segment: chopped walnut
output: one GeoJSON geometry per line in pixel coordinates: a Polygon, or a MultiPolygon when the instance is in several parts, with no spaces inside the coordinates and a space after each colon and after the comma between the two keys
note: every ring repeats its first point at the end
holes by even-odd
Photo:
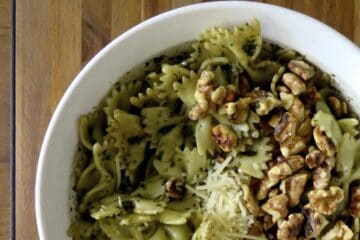
{"type": "Polygon", "coordinates": [[[288,205],[291,207],[294,207],[299,204],[301,196],[304,192],[306,183],[308,178],[308,174],[304,173],[300,173],[291,176],[283,180],[282,181],[280,187],[282,193],[287,195],[289,199],[288,205]]]}
{"type": "Polygon", "coordinates": [[[293,169],[291,167],[288,163],[289,162],[284,161],[277,164],[270,168],[267,173],[268,179],[268,184],[269,186],[273,186],[277,184],[280,180],[285,178],[285,177],[289,176],[293,173],[293,169]]]}
{"type": "Polygon", "coordinates": [[[227,116],[231,121],[235,123],[239,123],[244,122],[247,118],[249,114],[249,105],[252,99],[248,98],[242,98],[240,99],[239,99],[235,102],[231,102],[223,104],[219,109],[219,114],[223,115],[227,115],[227,116]]]}
{"type": "Polygon", "coordinates": [[[216,104],[217,105],[221,105],[223,102],[226,96],[226,88],[224,86],[220,86],[215,89],[215,90],[211,92],[211,96],[210,97],[212,102],[216,104]]]}
{"type": "Polygon", "coordinates": [[[226,86],[225,85],[226,91],[226,95],[224,99],[224,102],[232,102],[236,100],[239,96],[239,92],[237,88],[234,85],[230,84],[226,86]]]}
{"type": "Polygon", "coordinates": [[[264,236],[264,232],[263,227],[260,221],[257,221],[252,224],[251,225],[249,229],[247,234],[253,236],[258,236],[260,237],[264,236]]]}
{"type": "Polygon", "coordinates": [[[248,186],[244,184],[242,185],[242,189],[246,206],[250,213],[256,216],[261,216],[262,214],[262,212],[257,202],[251,192],[248,186]]]}
{"type": "Polygon", "coordinates": [[[268,199],[261,207],[262,210],[272,216],[272,220],[274,223],[278,220],[282,218],[285,218],[288,214],[287,204],[288,202],[288,198],[286,195],[282,194],[281,194],[279,195],[278,195],[268,199]]]}
{"type": "Polygon", "coordinates": [[[305,158],[306,163],[309,168],[312,169],[316,167],[318,167],[324,162],[326,157],[324,153],[319,150],[315,149],[307,154],[305,158]]]}
{"type": "Polygon", "coordinates": [[[268,197],[270,198],[275,196],[281,194],[281,192],[279,188],[274,188],[268,193],[268,197]]]}
{"type": "Polygon", "coordinates": [[[269,120],[268,123],[272,128],[274,128],[280,123],[282,115],[283,114],[279,111],[280,112],[277,112],[273,114],[272,115],[269,120]]]}
{"type": "Polygon", "coordinates": [[[330,96],[327,98],[327,102],[330,108],[336,117],[340,117],[347,114],[348,112],[348,107],[346,101],[341,100],[338,98],[334,96],[330,96]]]}
{"type": "Polygon", "coordinates": [[[294,156],[287,157],[286,160],[292,169],[294,173],[295,172],[301,169],[305,166],[305,162],[304,158],[300,155],[292,155],[294,156]]]}
{"type": "Polygon", "coordinates": [[[273,186],[269,180],[270,179],[266,176],[262,179],[261,179],[259,187],[257,190],[256,198],[259,200],[262,200],[266,198],[272,186],[273,186]]]}
{"type": "Polygon", "coordinates": [[[284,113],[281,118],[281,122],[275,127],[274,132],[274,136],[277,141],[280,142],[280,143],[285,141],[288,137],[293,136],[296,134],[296,130],[297,124],[296,119],[292,114],[288,113],[284,113]]]}
{"type": "Polygon", "coordinates": [[[276,90],[281,93],[290,93],[290,91],[287,87],[283,85],[280,85],[276,87],[276,90]]]}
{"type": "Polygon", "coordinates": [[[205,116],[213,107],[213,105],[210,100],[210,96],[211,92],[215,87],[214,79],[215,75],[211,71],[205,70],[207,71],[203,71],[197,83],[197,84],[194,96],[197,104],[191,109],[188,115],[191,120],[197,120],[200,118],[205,116]]]}
{"type": "Polygon", "coordinates": [[[287,110],[289,110],[293,104],[295,97],[293,94],[284,92],[282,92],[279,94],[283,107],[287,110]]]}
{"type": "Polygon", "coordinates": [[[319,149],[325,153],[328,157],[332,157],[335,155],[336,151],[335,147],[331,140],[321,131],[319,127],[315,127],[313,131],[313,136],[316,144],[319,149]]]}
{"type": "Polygon", "coordinates": [[[264,116],[266,115],[275,108],[279,106],[282,103],[277,99],[273,96],[274,95],[268,94],[270,95],[264,98],[260,98],[256,100],[256,113],[260,116],[264,116]]]}
{"type": "Polygon", "coordinates": [[[267,230],[271,228],[275,225],[275,223],[272,219],[272,216],[267,214],[263,217],[263,226],[264,230],[267,230]]]}
{"type": "Polygon", "coordinates": [[[300,213],[294,213],[296,214],[291,214],[288,216],[288,220],[281,222],[278,227],[277,235],[277,239],[280,240],[295,240],[297,239],[297,235],[300,233],[302,225],[304,221],[304,216],[300,213]]]}
{"type": "Polygon", "coordinates": [[[354,217],[360,217],[360,186],[352,188],[350,201],[349,210],[350,214],[354,217]]]}
{"type": "Polygon", "coordinates": [[[170,198],[177,199],[183,199],[186,190],[184,184],[180,181],[174,177],[172,177],[166,182],[165,186],[167,193],[170,198]]]}
{"type": "Polygon", "coordinates": [[[225,125],[221,124],[218,125],[212,128],[212,135],[214,138],[217,144],[224,152],[228,152],[234,149],[237,144],[237,135],[230,128],[225,125]]]}
{"type": "Polygon", "coordinates": [[[305,139],[301,137],[297,136],[290,136],[292,137],[288,137],[284,142],[280,143],[280,150],[283,156],[287,157],[291,155],[302,153],[307,147],[305,139]]]}
{"type": "Polygon", "coordinates": [[[344,193],[342,189],[336,186],[332,186],[327,190],[318,189],[310,191],[307,195],[309,202],[309,208],[320,213],[328,216],[329,215],[333,214],[336,210],[338,205],[344,198],[344,193]]]}
{"type": "Polygon", "coordinates": [[[315,189],[325,189],[329,186],[331,177],[331,171],[329,168],[325,167],[317,167],[313,172],[313,178],[312,176],[314,190],[315,189]]]}
{"type": "Polygon", "coordinates": [[[305,117],[305,107],[301,100],[297,97],[295,97],[293,103],[289,109],[289,111],[296,119],[299,124],[304,121],[305,117]]]}
{"type": "Polygon", "coordinates": [[[352,240],[354,235],[354,234],[350,228],[342,221],[337,221],[334,227],[323,235],[321,239],[324,240],[352,240]]]}
{"type": "Polygon", "coordinates": [[[319,236],[323,228],[328,224],[328,219],[327,221],[326,217],[319,213],[310,209],[308,205],[306,205],[303,209],[303,213],[305,217],[306,221],[305,226],[305,234],[307,238],[308,239],[315,238],[319,236]]]}
{"type": "Polygon", "coordinates": [[[309,106],[313,106],[318,101],[319,101],[321,97],[317,90],[317,88],[312,84],[308,86],[307,87],[307,91],[304,97],[304,101],[305,105],[309,106]]]}
{"type": "Polygon", "coordinates": [[[306,86],[302,79],[301,79],[296,75],[292,73],[284,73],[282,79],[283,83],[289,88],[294,95],[298,95],[306,91],[306,86]]]}
{"type": "Polygon", "coordinates": [[[307,63],[301,60],[291,60],[288,64],[288,66],[289,70],[297,75],[306,81],[313,77],[315,73],[315,72],[314,68],[307,63]]]}

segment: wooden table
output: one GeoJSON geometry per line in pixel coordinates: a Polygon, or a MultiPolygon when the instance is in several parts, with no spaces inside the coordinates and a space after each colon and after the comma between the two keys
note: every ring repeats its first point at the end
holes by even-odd
{"type": "MultiPolygon", "coordinates": [[[[34,188],[36,167],[40,145],[51,115],[67,87],[85,63],[97,52],[111,40],[132,26],[154,15],[167,10],[200,1],[182,0],[56,0],[31,0],[23,1],[17,0],[16,5],[16,52],[15,56],[16,98],[16,182],[15,186],[16,190],[16,239],[37,239],[34,210],[34,188]]],[[[0,113],[1,141],[0,179],[1,183],[0,196],[0,239],[7,239],[9,230],[8,219],[9,210],[7,185],[9,160],[7,151],[9,142],[8,135],[8,127],[9,119],[7,115],[9,104],[8,98],[9,86],[8,82],[9,64],[8,57],[9,47],[7,43],[9,39],[9,0],[0,0],[0,45],[1,49],[0,68],[6,76],[1,78],[1,109],[0,113]]],[[[332,26],[360,45],[360,0],[269,0],[264,2],[272,3],[295,9],[317,18],[332,26]]]]}

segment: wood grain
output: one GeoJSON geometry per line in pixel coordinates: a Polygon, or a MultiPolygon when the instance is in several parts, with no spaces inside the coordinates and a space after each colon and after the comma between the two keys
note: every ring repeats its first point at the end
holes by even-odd
{"type": "Polygon", "coordinates": [[[9,97],[10,89],[10,0],[3,1],[0,1],[0,97],[0,149],[0,181],[1,185],[0,190],[0,239],[9,239],[10,207],[10,197],[9,193],[10,187],[9,180],[10,175],[9,165],[10,167],[9,156],[9,146],[10,138],[9,140],[10,129],[9,131],[10,123],[9,115],[10,107],[10,95],[9,97]]]}
{"type": "MultiPolygon", "coordinates": [[[[40,145],[50,118],[60,98],[76,74],[86,62],[106,44],[121,33],[138,23],[152,16],[167,10],[194,3],[201,2],[200,0],[31,0],[23,1],[17,0],[16,17],[16,196],[16,229],[17,239],[38,239],[37,235],[34,214],[34,184],[36,167],[40,145]]],[[[359,0],[264,0],[260,2],[272,3],[294,9],[319,19],[335,28],[360,45],[360,5],[359,0]]],[[[3,32],[5,28],[1,27],[0,36],[1,58],[0,67],[6,59],[4,54],[8,48],[4,48],[2,43],[8,41],[3,32]]],[[[0,219],[0,239],[6,239],[8,226],[0,219]]],[[[1,96],[9,96],[3,93],[8,92],[8,79],[1,78],[1,96]]],[[[1,155],[1,170],[8,163],[7,152],[5,156],[1,155]]],[[[8,193],[1,189],[0,196],[0,204],[8,204],[3,196],[8,193]]],[[[7,178],[6,171],[0,170],[0,182],[7,178]]],[[[1,107],[8,107],[8,101],[1,98],[1,107]]],[[[0,10],[7,4],[10,0],[0,1],[0,10]]],[[[1,146],[8,146],[8,139],[3,143],[3,135],[1,135],[1,146]]],[[[9,120],[1,113],[1,122],[9,120]]],[[[7,210],[0,206],[2,216],[7,210]]],[[[0,12],[1,24],[5,14],[0,12]]]]}

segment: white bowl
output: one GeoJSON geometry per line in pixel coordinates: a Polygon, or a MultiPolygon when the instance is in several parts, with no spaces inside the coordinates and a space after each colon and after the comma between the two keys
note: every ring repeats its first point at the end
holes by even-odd
{"type": "Polygon", "coordinates": [[[76,145],[78,140],[77,131],[77,123],[80,115],[91,111],[92,107],[97,105],[110,88],[123,74],[137,65],[157,55],[166,49],[194,39],[204,30],[213,26],[229,26],[238,25],[256,18],[260,21],[264,37],[278,44],[296,49],[314,63],[325,71],[335,75],[336,83],[345,96],[352,98],[352,106],[358,109],[360,101],[360,83],[356,80],[360,75],[360,51],[353,43],[331,28],[316,20],[294,11],[272,5],[250,2],[231,2],[227,1],[198,4],[177,9],[152,18],[134,27],[114,40],[101,51],[85,66],[72,83],[62,98],[49,124],[41,149],[37,171],[35,196],[37,225],[40,239],[67,239],[66,232],[70,222],[70,206],[69,195],[71,187],[70,178],[76,145]]]}

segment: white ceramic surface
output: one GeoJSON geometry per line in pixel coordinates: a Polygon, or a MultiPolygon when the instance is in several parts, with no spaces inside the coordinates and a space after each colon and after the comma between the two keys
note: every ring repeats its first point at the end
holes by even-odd
{"type": "Polygon", "coordinates": [[[358,80],[360,73],[360,51],[353,43],[331,28],[314,19],[293,11],[271,5],[249,2],[233,2],[227,1],[206,3],[189,6],[171,11],[152,18],[134,27],[114,40],[101,51],[85,66],[72,83],[61,100],[51,120],[44,139],[40,154],[36,178],[35,201],[37,223],[40,239],[62,240],[67,239],[66,232],[70,222],[69,209],[70,176],[73,158],[77,141],[77,121],[79,116],[90,111],[106,93],[114,82],[127,71],[139,64],[157,55],[168,48],[196,38],[204,30],[213,26],[229,26],[238,25],[256,18],[260,21],[264,37],[276,43],[293,48],[304,54],[314,63],[327,72],[335,74],[336,83],[345,95],[352,98],[352,103],[355,109],[360,109],[360,84],[358,80]]]}

